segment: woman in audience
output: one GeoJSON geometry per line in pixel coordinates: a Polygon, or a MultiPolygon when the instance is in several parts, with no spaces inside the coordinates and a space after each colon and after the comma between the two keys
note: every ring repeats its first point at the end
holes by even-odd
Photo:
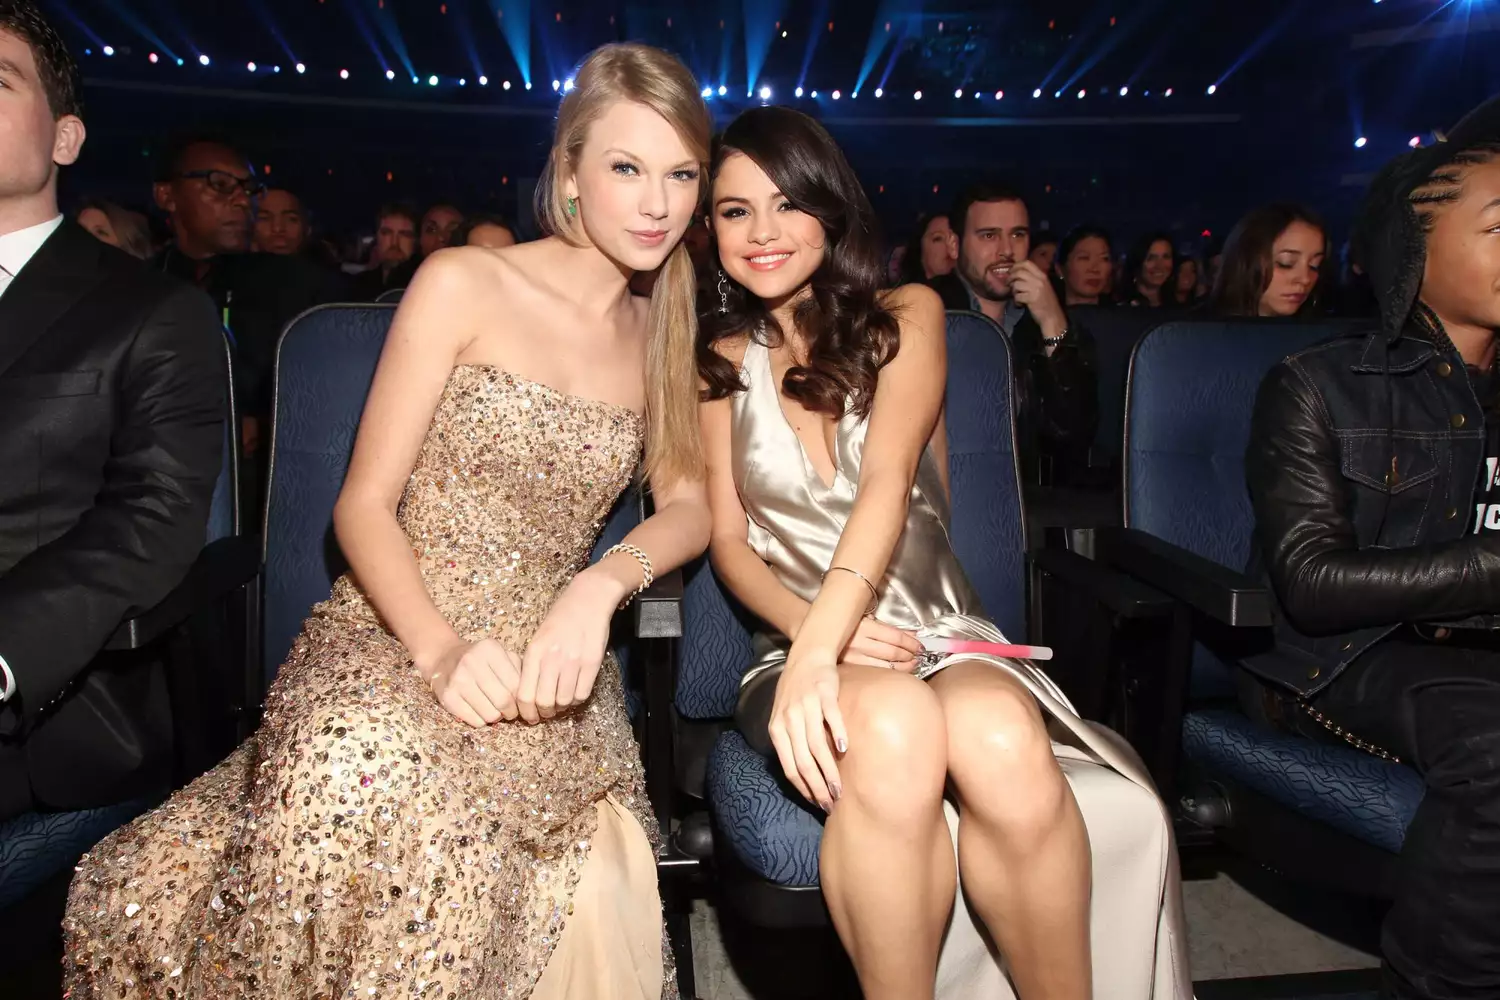
{"type": "Polygon", "coordinates": [[[950,252],[950,244],[953,234],[947,215],[938,214],[920,217],[913,239],[907,246],[902,262],[899,284],[924,283],[937,276],[951,273],[955,264],[955,258],[950,252]]]}
{"type": "Polygon", "coordinates": [[[1101,982],[1109,998],[1187,998],[1190,986],[1171,914],[1177,905],[1169,825],[1141,767],[1073,713],[1044,674],[1028,661],[925,652],[941,638],[1001,641],[949,545],[946,441],[942,409],[946,374],[944,312],[936,293],[915,283],[884,292],[870,205],[838,147],[816,121],[788,108],[747,110],[724,131],[713,157],[712,216],[720,267],[703,321],[698,364],[707,389],[701,415],[713,523],[711,559],[724,584],[764,622],[735,718],[750,745],[775,756],[790,783],[826,816],[819,877],[830,911],[868,1000],[934,998],[940,951],[945,959],[944,996],[1009,996],[1005,973],[982,942],[992,933],[1022,1000],[1082,1000],[1101,982]],[[1152,845],[1101,853],[1145,876],[1122,892],[1117,868],[1091,879],[1091,831],[1104,843],[1130,828],[1152,845]],[[1076,750],[1091,775],[1076,786],[1108,803],[1097,830],[1086,829],[1079,802],[1055,755],[1076,750]],[[1049,715],[1068,734],[1065,752],[1049,740],[1049,715]],[[950,782],[957,812],[944,812],[944,793],[950,782]],[[1102,933],[1090,948],[1090,910],[1102,933]],[[967,900],[954,909],[959,873],[967,900]]]}
{"type": "Polygon", "coordinates": [[[149,223],[146,216],[105,200],[91,199],[82,206],[75,217],[75,221],[92,235],[103,242],[123,250],[133,256],[143,260],[151,256],[152,249],[149,223]]]}
{"type": "Polygon", "coordinates": [[[1212,297],[1212,310],[1225,317],[1287,317],[1310,314],[1316,309],[1320,276],[1327,250],[1326,231],[1320,219],[1308,209],[1294,204],[1273,204],[1253,210],[1238,223],[1227,239],[1212,297]]]}
{"type": "Polygon", "coordinates": [[[1171,237],[1163,232],[1146,237],[1137,243],[1127,256],[1124,285],[1121,291],[1121,300],[1124,304],[1157,308],[1178,306],[1171,279],[1175,271],[1175,255],[1171,237]]]}
{"type": "Polygon", "coordinates": [[[498,215],[484,214],[471,217],[462,224],[454,237],[454,246],[477,246],[498,249],[516,245],[519,241],[513,227],[508,220],[498,215]]]}
{"type": "Polygon", "coordinates": [[[465,248],[435,252],[408,291],[387,337],[333,523],[352,570],[314,610],[270,692],[263,728],[224,763],[103,843],[78,866],[66,923],[70,996],[85,997],[602,997],[648,1000],[677,995],[663,936],[650,818],[616,664],[605,650],[612,614],[653,579],[705,549],[709,527],[697,422],[692,265],[679,242],[699,202],[712,121],[689,72],[672,55],[636,44],[596,50],[563,101],[536,204],[549,238],[496,252],[465,248]],[[635,473],[643,448],[657,512],[581,573],[603,519],[635,473]],[[628,293],[630,274],[664,267],[650,301],[628,293]]]}
{"type": "Polygon", "coordinates": [[[1197,260],[1190,256],[1180,258],[1173,281],[1177,303],[1187,307],[1196,305],[1204,298],[1205,292],[1200,277],[1200,268],[1197,260]]]}
{"type": "Polygon", "coordinates": [[[1054,266],[1060,296],[1065,306],[1084,305],[1098,305],[1105,301],[1112,264],[1111,242],[1108,233],[1098,226],[1078,226],[1066,234],[1059,245],[1054,266]]]}

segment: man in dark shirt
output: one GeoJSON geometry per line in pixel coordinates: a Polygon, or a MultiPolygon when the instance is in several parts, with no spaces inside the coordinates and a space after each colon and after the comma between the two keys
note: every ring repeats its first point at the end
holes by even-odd
{"type": "Polygon", "coordinates": [[[339,277],[304,256],[249,253],[254,201],[264,190],[244,156],[227,143],[211,138],[190,137],[174,144],[163,159],[154,191],[156,205],[169,216],[174,240],[150,265],[205,290],[217,305],[235,348],[235,377],[245,450],[251,454],[259,452],[260,430],[269,416],[271,379],[277,342],[285,326],[306,308],[343,297],[339,277]]]}
{"type": "Polygon", "coordinates": [[[1098,397],[1092,338],[1082,329],[1073,327],[1046,274],[1030,260],[1031,238],[1029,211],[1020,194],[999,184],[980,184],[963,191],[951,212],[950,252],[957,262],[953,272],[930,279],[947,309],[974,310],[994,320],[1011,340],[1020,395],[1017,410],[1023,469],[1031,482],[1059,486],[1092,485],[1088,453],[1098,425],[1098,397]]]}
{"type": "Polygon", "coordinates": [[[354,278],[353,298],[357,301],[373,302],[383,294],[405,288],[413,276],[420,259],[417,255],[417,216],[414,209],[399,203],[391,203],[381,207],[378,214],[374,246],[371,251],[370,268],[354,278]]]}

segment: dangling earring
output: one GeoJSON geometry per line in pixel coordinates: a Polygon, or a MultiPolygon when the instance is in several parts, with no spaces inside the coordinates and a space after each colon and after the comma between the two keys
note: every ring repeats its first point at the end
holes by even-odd
{"type": "Polygon", "coordinates": [[[728,313],[728,285],[727,276],[721,268],[718,274],[717,288],[720,299],[720,304],[718,309],[719,315],[724,315],[728,313]]]}
{"type": "Polygon", "coordinates": [[[569,197],[567,200],[567,211],[570,217],[577,217],[577,201],[576,197],[569,197]]]}

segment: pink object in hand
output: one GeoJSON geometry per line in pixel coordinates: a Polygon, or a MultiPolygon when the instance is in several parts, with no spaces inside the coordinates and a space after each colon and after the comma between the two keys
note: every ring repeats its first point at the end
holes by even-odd
{"type": "Polygon", "coordinates": [[[1009,658],[1043,661],[1050,660],[1054,653],[1049,647],[1000,643],[966,639],[938,637],[924,637],[922,641],[925,651],[947,655],[990,655],[1009,658]]]}

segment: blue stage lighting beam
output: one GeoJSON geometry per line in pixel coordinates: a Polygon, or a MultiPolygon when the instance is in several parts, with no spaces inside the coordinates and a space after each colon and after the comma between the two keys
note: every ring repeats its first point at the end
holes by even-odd
{"type": "Polygon", "coordinates": [[[779,31],[775,26],[784,18],[787,0],[761,0],[759,2],[743,4],[744,32],[747,85],[747,98],[756,92],[760,75],[770,48],[779,31]]]}
{"type": "Polygon", "coordinates": [[[97,47],[102,49],[106,42],[84,22],[66,5],[59,0],[52,0],[50,6],[61,13],[70,21],[97,47]]]}
{"type": "MultiPolygon", "coordinates": [[[[116,0],[111,0],[107,5],[117,17],[138,34],[152,44],[152,46],[174,61],[179,58],[179,54],[124,5],[116,0]]],[[[98,43],[102,48],[104,43],[98,43]]]]}
{"type": "Polygon", "coordinates": [[[397,59],[406,70],[408,75],[418,75],[411,61],[401,32],[396,20],[393,5],[380,6],[370,4],[369,0],[363,0],[373,22],[397,59]]]}
{"type": "Polygon", "coordinates": [[[1284,12],[1263,31],[1214,83],[1215,87],[1223,82],[1245,65],[1263,48],[1284,31],[1295,17],[1302,12],[1305,0],[1297,0],[1297,2],[1290,4],[1284,12]]]}
{"type": "Polygon", "coordinates": [[[496,8],[499,27],[509,46],[524,85],[529,89],[532,80],[530,0],[500,0],[496,8]]]}
{"type": "MultiPolygon", "coordinates": [[[[387,60],[371,27],[361,8],[363,0],[345,0],[345,5],[349,12],[357,30],[365,40],[368,46],[383,70],[388,71],[392,68],[387,60]]],[[[406,75],[412,75],[412,71],[408,65],[406,75]]]]}
{"type": "Polygon", "coordinates": [[[899,0],[881,0],[876,10],[854,91],[857,92],[863,89],[880,56],[898,33],[897,31],[886,32],[884,25],[888,22],[897,22],[899,15],[898,4],[899,0]]]}
{"type": "Polygon", "coordinates": [[[469,7],[467,0],[447,0],[450,7],[449,15],[457,38],[469,59],[475,77],[484,75],[485,71],[480,61],[471,27],[469,7]]]}
{"type": "Polygon", "coordinates": [[[808,72],[817,47],[825,33],[823,26],[827,20],[830,7],[830,0],[816,0],[810,20],[809,36],[806,45],[797,83],[798,86],[805,86],[808,72]]]}
{"type": "Polygon", "coordinates": [[[1104,42],[1085,59],[1062,86],[1064,90],[1069,89],[1119,46],[1137,34],[1142,26],[1150,21],[1163,6],[1164,0],[1151,0],[1147,4],[1128,12],[1110,32],[1104,42]]]}

